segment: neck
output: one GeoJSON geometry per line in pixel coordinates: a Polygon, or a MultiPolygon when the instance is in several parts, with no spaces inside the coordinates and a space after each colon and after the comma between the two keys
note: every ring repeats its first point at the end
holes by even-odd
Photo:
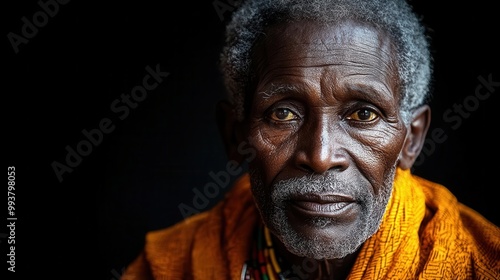
{"type": "Polygon", "coordinates": [[[359,251],[359,250],[343,258],[337,259],[329,259],[317,260],[298,256],[289,252],[283,244],[277,239],[273,237],[273,241],[277,254],[283,259],[282,270],[287,278],[296,279],[339,280],[347,279],[350,271],[353,266],[359,251]]]}

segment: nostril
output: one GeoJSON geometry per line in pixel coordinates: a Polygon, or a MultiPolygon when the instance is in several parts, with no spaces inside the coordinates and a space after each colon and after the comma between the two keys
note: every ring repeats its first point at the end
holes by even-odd
{"type": "Polygon", "coordinates": [[[303,171],[310,174],[313,173],[315,173],[315,170],[313,168],[306,164],[299,164],[299,166],[298,167],[303,171]]]}

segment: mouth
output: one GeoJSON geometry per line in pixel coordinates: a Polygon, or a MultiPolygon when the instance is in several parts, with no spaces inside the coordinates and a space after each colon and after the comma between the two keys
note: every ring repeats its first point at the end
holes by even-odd
{"type": "Polygon", "coordinates": [[[313,217],[326,217],[335,218],[346,214],[349,210],[353,208],[355,204],[355,199],[349,196],[334,194],[308,194],[304,195],[296,196],[287,201],[293,210],[302,216],[313,217]]]}

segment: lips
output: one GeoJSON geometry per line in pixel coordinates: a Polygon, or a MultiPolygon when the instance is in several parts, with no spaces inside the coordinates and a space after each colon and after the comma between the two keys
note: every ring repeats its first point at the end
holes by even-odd
{"type": "Polygon", "coordinates": [[[310,216],[321,216],[330,217],[337,216],[342,214],[350,208],[356,202],[353,198],[348,196],[332,194],[328,194],[320,195],[315,194],[313,195],[308,195],[296,196],[289,200],[290,206],[296,211],[303,215],[310,216]]]}

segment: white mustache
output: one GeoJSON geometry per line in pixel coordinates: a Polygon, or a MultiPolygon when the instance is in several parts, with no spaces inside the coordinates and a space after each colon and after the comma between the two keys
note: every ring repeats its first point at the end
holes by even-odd
{"type": "Polygon", "coordinates": [[[289,200],[292,196],[311,194],[333,194],[342,195],[359,198],[363,195],[359,185],[341,180],[332,175],[308,175],[279,181],[272,186],[272,190],[271,199],[280,205],[282,201],[289,200]]]}

